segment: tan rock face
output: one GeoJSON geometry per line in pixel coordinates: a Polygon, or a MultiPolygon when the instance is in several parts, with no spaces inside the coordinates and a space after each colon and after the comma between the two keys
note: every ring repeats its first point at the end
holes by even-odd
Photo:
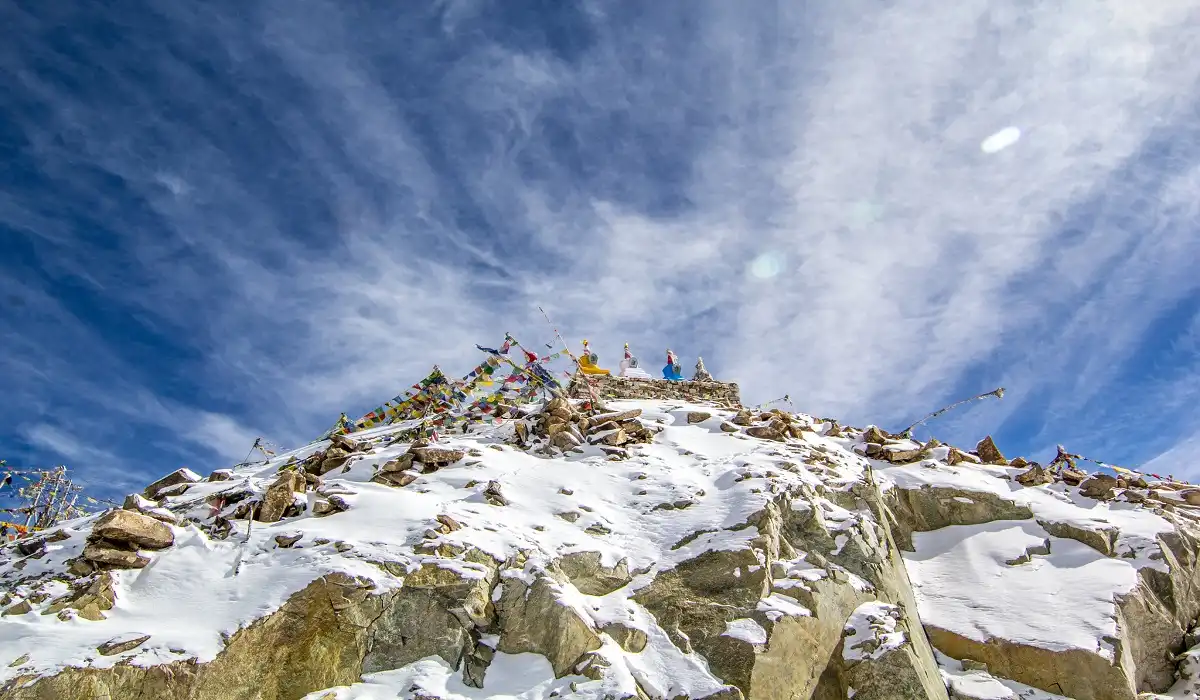
{"type": "Polygon", "coordinates": [[[174,542],[174,536],[170,528],[158,520],[136,512],[125,510],[112,510],[94,522],[92,529],[92,536],[116,543],[126,544],[147,549],[162,549],[171,546],[174,542]]]}
{"type": "Polygon", "coordinates": [[[982,461],[986,464],[1007,465],[1008,461],[996,446],[991,436],[987,436],[977,444],[976,451],[982,461]]]}
{"type": "Polygon", "coordinates": [[[198,477],[186,469],[180,469],[165,476],[146,487],[143,493],[147,498],[156,499],[159,497],[159,492],[165,488],[185,484],[189,485],[198,481],[198,477]]]}
{"type": "Polygon", "coordinates": [[[307,482],[302,475],[294,471],[286,471],[280,473],[273,484],[268,488],[255,514],[255,520],[266,523],[278,522],[295,501],[297,493],[305,493],[307,482]]]}

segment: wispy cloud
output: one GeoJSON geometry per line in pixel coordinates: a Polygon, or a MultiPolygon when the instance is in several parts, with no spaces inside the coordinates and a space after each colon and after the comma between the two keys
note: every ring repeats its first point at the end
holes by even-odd
{"type": "MultiPolygon", "coordinates": [[[[77,9],[4,10],[9,43],[0,60],[20,100],[5,108],[26,178],[0,198],[0,231],[24,252],[12,287],[33,301],[22,322],[2,322],[8,387],[25,405],[0,416],[26,431],[54,406],[67,406],[78,435],[104,434],[104,417],[130,422],[146,444],[170,446],[161,461],[238,459],[260,431],[278,441],[300,441],[323,429],[341,411],[366,410],[439,363],[450,371],[476,363],[475,345],[510,331],[532,345],[552,338],[536,307],[542,305],[573,343],[586,336],[611,361],[626,340],[653,366],[667,346],[740,383],[751,402],[791,392],[799,408],[861,422],[902,423],[943,402],[1006,383],[1010,397],[940,424],[963,439],[1003,426],[1022,451],[1073,438],[1121,459],[1143,459],[1200,427],[1190,403],[1193,364],[1175,352],[1169,381],[1150,382],[1138,373],[1179,335],[1165,320],[1195,296],[1197,137],[1194,116],[1200,67],[1196,12],[1178,0],[1132,10],[1117,2],[1066,2],[1017,7],[994,2],[782,3],[733,8],[718,2],[637,7],[591,2],[528,15],[509,5],[468,1],[354,13],[337,3],[253,3],[236,17],[184,6],[101,16],[77,9]],[[1158,433],[1129,446],[1109,438],[1118,427],[1138,423],[1158,433]],[[1181,414],[1166,428],[1146,415],[1169,399],[1181,414]],[[984,140],[1012,126],[1021,137],[998,152],[984,140]],[[76,28],[67,45],[46,40],[55,25],[76,28]]],[[[111,448],[126,460],[146,457],[130,436],[111,448]]]]}

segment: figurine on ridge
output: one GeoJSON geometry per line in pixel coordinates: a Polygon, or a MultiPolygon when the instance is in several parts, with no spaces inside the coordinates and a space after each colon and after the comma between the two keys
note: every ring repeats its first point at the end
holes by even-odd
{"type": "Polygon", "coordinates": [[[702,357],[698,356],[693,375],[692,381],[703,381],[710,382],[715,381],[711,374],[707,370],[704,365],[702,357]]]}
{"type": "Polygon", "coordinates": [[[652,377],[639,367],[638,359],[632,355],[628,343],[624,344],[624,358],[619,365],[620,369],[619,376],[626,378],[637,379],[651,379],[652,377]]]}
{"type": "Polygon", "coordinates": [[[667,352],[667,364],[663,367],[662,372],[664,379],[671,381],[685,381],[681,373],[681,367],[678,362],[677,358],[673,352],[668,347],[667,352]]]}
{"type": "Polygon", "coordinates": [[[597,366],[598,356],[590,350],[588,341],[586,339],[582,341],[584,351],[579,360],[579,368],[584,374],[593,375],[603,375],[607,376],[611,375],[610,370],[601,368],[597,366]]]}

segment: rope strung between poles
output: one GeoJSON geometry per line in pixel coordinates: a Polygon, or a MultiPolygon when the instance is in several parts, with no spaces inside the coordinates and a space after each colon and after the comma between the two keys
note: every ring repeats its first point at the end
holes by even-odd
{"type": "Polygon", "coordinates": [[[968,398],[959,401],[944,407],[922,418],[906,428],[900,435],[906,438],[911,438],[912,431],[918,426],[923,424],[927,421],[937,417],[958,406],[969,402],[986,398],[992,396],[1002,399],[1005,391],[1004,387],[1000,387],[992,391],[968,398]]]}

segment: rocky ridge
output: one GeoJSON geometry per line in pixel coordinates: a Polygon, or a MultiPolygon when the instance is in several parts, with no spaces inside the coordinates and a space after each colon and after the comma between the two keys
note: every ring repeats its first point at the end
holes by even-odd
{"type": "Polygon", "coordinates": [[[563,399],[506,410],[506,420],[468,424],[466,433],[412,441],[405,424],[334,437],[255,465],[200,476],[180,469],[125,500],[124,508],[79,520],[5,551],[0,646],[0,698],[127,697],[351,700],[365,698],[648,698],[941,699],[1072,698],[1091,700],[1182,697],[1195,681],[1195,617],[1199,613],[1200,493],[1179,485],[1085,473],[1069,460],[1044,466],[1005,457],[989,437],[969,451],[777,410],[759,412],[677,400],[609,401],[607,407],[563,399]]]}

